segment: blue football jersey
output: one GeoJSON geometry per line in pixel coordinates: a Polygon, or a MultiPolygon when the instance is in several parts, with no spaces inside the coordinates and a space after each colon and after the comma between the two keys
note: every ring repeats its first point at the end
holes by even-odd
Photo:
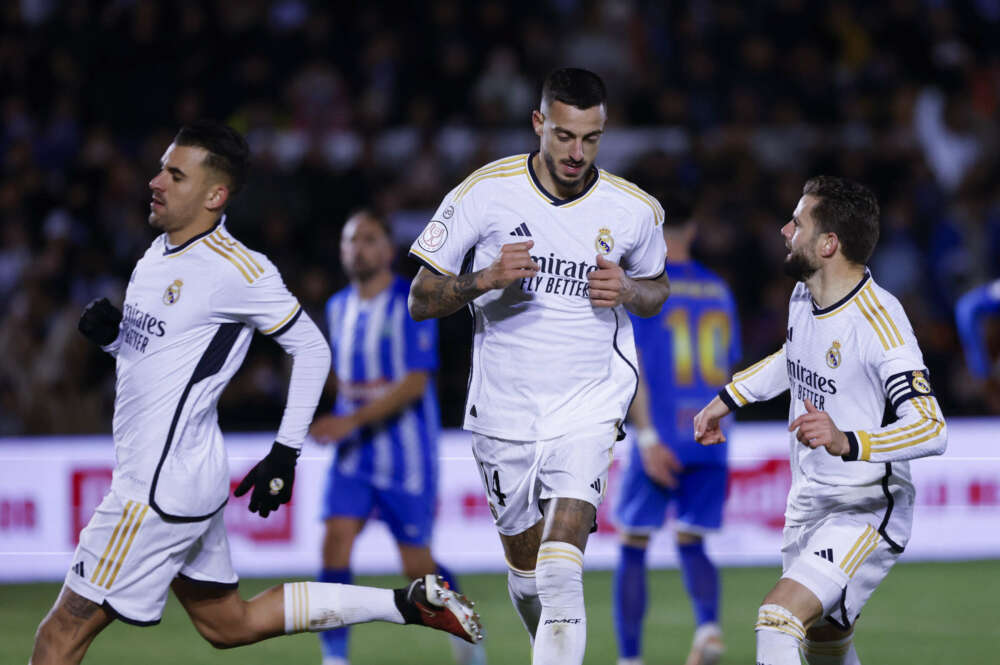
{"type": "Polygon", "coordinates": [[[986,337],[986,329],[982,324],[987,317],[1000,315],[1000,279],[971,290],[961,297],[956,305],[956,322],[969,369],[975,376],[986,378],[990,375],[991,366],[986,337]]]}
{"type": "MultiPolygon", "coordinates": [[[[438,332],[436,319],[417,322],[410,317],[407,305],[409,282],[397,276],[391,286],[371,300],[362,300],[353,286],[340,290],[329,299],[326,309],[333,364],[338,383],[334,413],[344,415],[381,396],[393,383],[412,371],[423,370],[433,373],[438,367],[437,342],[438,332]]],[[[423,397],[395,416],[375,426],[362,428],[337,445],[335,463],[342,474],[368,479],[377,488],[397,488],[416,495],[434,489],[437,481],[437,443],[441,423],[432,379],[423,397]]]]}
{"type": "Polygon", "coordinates": [[[670,446],[683,464],[725,464],[727,445],[702,446],[693,440],[693,419],[696,413],[709,402],[728,381],[733,366],[740,356],[737,310],[732,295],[724,281],[695,261],[681,263],[668,263],[666,267],[671,286],[671,294],[658,315],[650,318],[632,317],[636,343],[639,350],[641,371],[649,389],[651,414],[654,425],[662,440],[670,446]]]}

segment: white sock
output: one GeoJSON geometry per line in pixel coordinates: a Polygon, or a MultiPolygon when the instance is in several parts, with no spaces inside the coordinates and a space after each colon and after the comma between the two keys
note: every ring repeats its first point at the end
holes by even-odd
{"type": "Polygon", "coordinates": [[[535,571],[526,571],[515,568],[508,564],[508,591],[513,605],[521,619],[524,626],[529,633],[533,645],[541,611],[541,603],[538,596],[535,571]]]}
{"type": "Polygon", "coordinates": [[[800,620],[784,607],[774,604],[760,606],[756,626],[756,665],[801,665],[799,647],[805,637],[805,630],[800,620]]]}
{"type": "Polygon", "coordinates": [[[404,619],[395,605],[394,590],[334,583],[299,582],[284,584],[284,610],[286,634],[305,632],[318,632],[349,625],[373,621],[386,621],[403,625],[404,619]]]}
{"type": "Polygon", "coordinates": [[[542,608],[533,649],[532,665],[581,665],[584,657],[587,629],[582,577],[583,569],[583,552],[571,544],[558,541],[545,541],[539,548],[535,573],[538,593],[542,608]]]}
{"type": "Polygon", "coordinates": [[[853,634],[836,641],[815,641],[807,639],[803,642],[802,652],[809,665],[861,665],[853,644],[853,634]]]}

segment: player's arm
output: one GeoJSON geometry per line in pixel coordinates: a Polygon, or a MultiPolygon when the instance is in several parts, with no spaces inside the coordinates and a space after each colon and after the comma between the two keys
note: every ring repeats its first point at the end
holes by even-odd
{"type": "Polygon", "coordinates": [[[530,250],[534,243],[530,241],[512,243],[502,246],[499,254],[489,266],[475,272],[456,275],[436,274],[425,266],[421,268],[411,285],[408,301],[409,314],[417,321],[446,316],[457,311],[479,296],[493,289],[502,289],[519,280],[535,276],[540,268],[531,258],[530,250]]]}
{"type": "Polygon", "coordinates": [[[365,404],[352,413],[344,415],[327,414],[316,419],[310,429],[310,433],[317,442],[324,443],[342,440],[359,428],[383,421],[401,412],[409,405],[423,396],[429,384],[429,372],[425,370],[409,371],[403,378],[394,382],[380,397],[365,404]]]}
{"type": "Polygon", "coordinates": [[[623,304],[627,310],[641,317],[650,317],[660,312],[663,304],[670,295],[670,283],[666,272],[653,279],[636,279],[629,277],[621,266],[608,260],[601,255],[597,255],[596,262],[599,269],[588,274],[590,301],[596,307],[613,307],[623,304]]]}
{"type": "Polygon", "coordinates": [[[770,399],[787,390],[789,385],[785,360],[785,349],[784,344],[777,352],[733,375],[731,382],[724,387],[713,400],[694,417],[695,440],[704,445],[720,443],[726,440],[719,423],[722,417],[750,403],[770,399]]]}
{"type": "Polygon", "coordinates": [[[676,475],[682,468],[674,453],[661,439],[654,426],[650,413],[648,384],[640,374],[636,393],[628,413],[630,419],[637,431],[636,440],[644,470],[649,477],[660,485],[672,488],[677,487],[676,475]]]}

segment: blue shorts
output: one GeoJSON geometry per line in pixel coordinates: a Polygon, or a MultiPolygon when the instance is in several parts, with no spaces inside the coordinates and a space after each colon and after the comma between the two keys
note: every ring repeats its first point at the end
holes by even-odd
{"type": "Polygon", "coordinates": [[[350,517],[362,520],[375,517],[385,523],[398,543],[415,546],[428,546],[431,540],[436,502],[436,487],[421,494],[414,494],[392,488],[384,489],[376,488],[367,478],[344,475],[337,470],[335,465],[331,465],[324,495],[322,516],[324,520],[333,517],[350,517]]]}
{"type": "Polygon", "coordinates": [[[633,447],[628,466],[621,481],[618,499],[615,505],[615,519],[620,528],[627,532],[649,532],[661,528],[666,520],[668,506],[673,502],[675,509],[674,519],[676,528],[697,533],[716,530],[721,526],[723,507],[726,498],[728,471],[725,465],[687,465],[678,478],[678,486],[674,489],[663,487],[652,481],[644,471],[638,449],[633,447]]]}

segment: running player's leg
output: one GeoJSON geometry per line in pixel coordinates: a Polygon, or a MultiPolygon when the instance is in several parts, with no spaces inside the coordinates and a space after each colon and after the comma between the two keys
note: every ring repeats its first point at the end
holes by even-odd
{"type": "Polygon", "coordinates": [[[806,639],[803,645],[802,652],[808,665],[861,665],[853,643],[853,626],[847,630],[828,622],[819,622],[807,630],[806,639]]]}
{"type": "Polygon", "coordinates": [[[575,498],[551,498],[544,507],[545,521],[535,569],[541,612],[533,650],[533,665],[581,665],[585,652],[587,627],[583,588],[583,554],[588,536],[596,523],[596,507],[590,502],[575,498]]]}
{"type": "Polygon", "coordinates": [[[530,641],[533,646],[542,609],[539,598],[535,571],[538,551],[542,538],[544,521],[540,520],[528,529],[515,535],[500,534],[508,567],[508,591],[513,605],[530,637],[530,641]]]}
{"type": "Polygon", "coordinates": [[[67,587],[63,587],[62,591],[53,607],[42,621],[37,630],[30,665],[61,665],[80,663],[95,636],[113,621],[114,617],[98,604],[76,593],[67,587]]]}
{"type": "Polygon", "coordinates": [[[614,623],[618,646],[619,665],[631,665],[641,663],[642,630],[647,603],[647,583],[646,554],[650,534],[664,524],[668,504],[671,499],[671,491],[653,482],[644,471],[639,450],[634,446],[620,484],[614,514],[620,535],[619,557],[614,576],[612,599],[614,623]]]}
{"type": "MultiPolygon", "coordinates": [[[[364,520],[356,517],[337,516],[326,518],[322,554],[322,568],[317,580],[322,583],[351,584],[353,580],[350,564],[351,554],[354,542],[364,525],[364,520]]],[[[322,632],[319,634],[324,665],[345,665],[348,661],[348,627],[343,627],[322,632]]]]}
{"type": "Polygon", "coordinates": [[[693,610],[696,628],[686,665],[713,665],[719,661],[724,650],[718,618],[720,591],[718,570],[705,551],[704,534],[720,529],[727,484],[727,467],[723,465],[697,465],[686,467],[678,478],[678,486],[675,493],[677,503],[676,540],[681,573],[693,610]]]}

